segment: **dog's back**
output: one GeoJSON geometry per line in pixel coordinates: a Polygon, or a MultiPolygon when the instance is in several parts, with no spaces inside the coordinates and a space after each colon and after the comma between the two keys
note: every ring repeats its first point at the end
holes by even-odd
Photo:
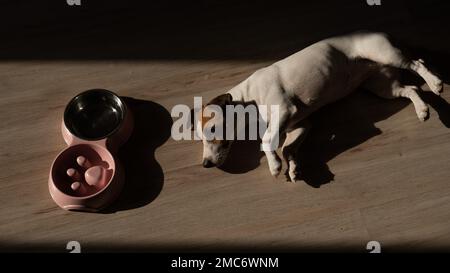
{"type": "MultiPolygon", "coordinates": [[[[372,63],[363,57],[369,53],[365,46],[376,39],[380,40],[381,34],[359,33],[349,35],[322,40],[284,59],[279,61],[268,67],[262,68],[249,77],[248,81],[250,81],[252,86],[262,82],[275,83],[280,87],[279,91],[289,96],[294,96],[299,98],[304,104],[313,108],[319,107],[346,96],[356,88],[368,77],[372,67],[372,63]]],[[[258,92],[263,92],[270,89],[259,88],[258,92]]]]}

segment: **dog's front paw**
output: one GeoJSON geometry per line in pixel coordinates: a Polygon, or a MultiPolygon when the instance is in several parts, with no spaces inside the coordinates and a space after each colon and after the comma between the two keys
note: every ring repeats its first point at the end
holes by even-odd
{"type": "Polygon", "coordinates": [[[299,180],[298,178],[299,176],[297,171],[295,170],[291,171],[291,169],[288,173],[290,182],[295,183],[299,180]]]}
{"type": "Polygon", "coordinates": [[[282,166],[281,160],[275,157],[272,158],[268,160],[268,161],[270,173],[272,174],[272,176],[276,177],[280,174],[282,166]]]}
{"type": "Polygon", "coordinates": [[[436,77],[433,81],[430,87],[433,92],[437,95],[441,95],[439,94],[442,93],[443,89],[443,81],[436,77]]]}
{"type": "Polygon", "coordinates": [[[429,116],[429,109],[425,104],[423,107],[416,109],[416,112],[418,117],[420,121],[424,122],[429,116]]]}
{"type": "Polygon", "coordinates": [[[288,167],[285,174],[288,182],[296,183],[299,179],[299,174],[296,162],[294,160],[290,160],[288,164],[288,167]]]}
{"type": "Polygon", "coordinates": [[[277,162],[275,163],[270,166],[269,167],[270,171],[272,175],[272,176],[276,177],[280,174],[281,170],[282,167],[281,162],[277,162]]]}
{"type": "Polygon", "coordinates": [[[430,73],[430,77],[428,82],[427,82],[432,92],[436,94],[436,95],[440,95],[441,92],[442,94],[443,88],[443,82],[439,77],[435,75],[430,73]]]}

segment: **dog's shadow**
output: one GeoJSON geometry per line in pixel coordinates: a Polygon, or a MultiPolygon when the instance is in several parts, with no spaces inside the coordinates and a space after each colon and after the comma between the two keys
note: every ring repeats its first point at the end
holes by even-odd
{"type": "Polygon", "coordinates": [[[134,117],[134,128],[129,140],[119,150],[118,157],[125,170],[125,182],[123,190],[117,200],[103,212],[106,213],[112,213],[123,210],[127,210],[144,206],[153,201],[159,194],[163,188],[164,178],[163,170],[155,158],[155,153],[156,149],[165,143],[170,136],[171,128],[173,122],[169,112],[162,106],[152,101],[141,100],[125,97],[123,99],[131,111],[134,117]]]}
{"type": "MultiPolygon", "coordinates": [[[[245,140],[235,140],[232,145],[229,152],[225,162],[218,168],[226,172],[234,174],[238,174],[245,173],[257,168],[260,164],[260,160],[264,155],[260,148],[261,144],[261,138],[257,135],[255,140],[250,140],[250,126],[249,125],[251,121],[248,115],[245,115],[245,140]]],[[[242,103],[244,107],[253,106],[258,109],[257,103],[253,101],[251,102],[242,103]]],[[[262,121],[261,112],[260,114],[258,110],[258,120],[262,121]]],[[[258,129],[261,124],[257,123],[252,124],[258,129]]],[[[236,126],[235,130],[240,131],[236,126]]]]}
{"type": "MultiPolygon", "coordinates": [[[[335,103],[327,106],[313,114],[309,118],[312,124],[311,129],[299,149],[298,154],[299,170],[301,174],[301,179],[311,186],[317,188],[334,180],[334,176],[327,163],[340,154],[357,146],[373,137],[382,134],[381,130],[374,125],[378,122],[384,120],[395,114],[407,106],[410,102],[406,99],[387,100],[377,97],[363,89],[335,103]]],[[[260,160],[263,154],[260,150],[260,141],[236,141],[231,150],[222,170],[231,173],[244,173],[257,168],[260,164],[260,160]]],[[[449,104],[443,99],[429,92],[422,92],[422,96],[427,103],[438,112],[439,117],[445,126],[449,128],[450,110],[449,104]]],[[[410,115],[416,115],[412,109],[410,115]]]]}
{"type": "Polygon", "coordinates": [[[261,140],[260,139],[256,140],[236,140],[233,144],[225,161],[219,168],[224,171],[230,173],[235,174],[239,174],[248,172],[255,169],[260,165],[260,161],[264,154],[260,149],[261,140]]]}
{"type": "MultiPolygon", "coordinates": [[[[330,105],[315,113],[310,118],[312,125],[311,129],[298,151],[297,159],[299,163],[300,179],[304,181],[311,186],[317,188],[334,180],[334,176],[327,163],[338,155],[359,145],[373,137],[382,134],[381,130],[375,126],[375,123],[384,120],[398,112],[408,105],[408,101],[404,99],[388,100],[382,99],[375,96],[366,91],[361,90],[338,102],[330,105]]],[[[415,116],[415,111],[410,113],[415,116]]]]}

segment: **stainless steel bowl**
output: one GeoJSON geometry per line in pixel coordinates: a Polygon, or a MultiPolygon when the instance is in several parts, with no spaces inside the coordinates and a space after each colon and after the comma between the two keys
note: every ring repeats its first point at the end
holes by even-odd
{"type": "Polygon", "coordinates": [[[64,122],[67,129],[75,136],[81,139],[92,141],[103,139],[109,137],[119,129],[125,118],[127,109],[125,103],[114,93],[110,91],[101,89],[92,89],[79,94],[70,101],[66,107],[64,114],[64,122]]]}

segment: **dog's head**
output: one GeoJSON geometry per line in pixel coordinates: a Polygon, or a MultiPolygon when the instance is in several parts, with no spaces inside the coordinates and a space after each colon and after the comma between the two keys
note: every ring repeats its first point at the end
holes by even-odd
{"type": "Polygon", "coordinates": [[[197,120],[193,120],[196,124],[197,134],[201,137],[203,145],[203,166],[206,168],[217,167],[223,164],[227,156],[233,140],[226,140],[226,118],[225,111],[226,105],[232,105],[232,96],[229,94],[224,94],[212,99],[208,104],[204,105],[198,115],[197,120]],[[216,111],[221,111],[222,115],[218,115],[216,111]]]}

